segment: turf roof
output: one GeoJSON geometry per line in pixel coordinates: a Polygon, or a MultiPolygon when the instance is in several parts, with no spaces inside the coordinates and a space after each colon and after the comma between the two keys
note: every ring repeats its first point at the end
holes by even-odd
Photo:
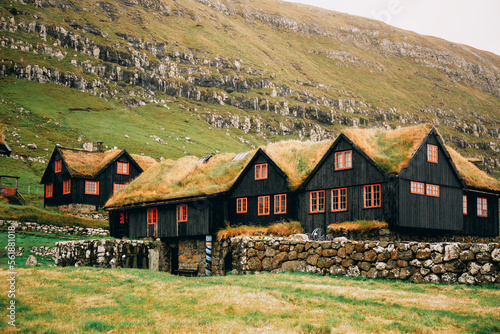
{"type": "MultiPolygon", "coordinates": [[[[92,177],[95,175],[122,152],[122,150],[115,149],[102,152],[94,151],[89,151],[81,149],[65,148],[60,147],[59,150],[63,157],[65,162],[73,176],[92,177]]],[[[154,159],[149,157],[137,155],[131,155],[143,170],[147,170],[157,162],[154,159]]]]}
{"type": "Polygon", "coordinates": [[[198,158],[193,156],[189,156],[181,158],[175,161],[171,160],[166,160],[160,163],[143,173],[126,187],[110,198],[106,204],[106,207],[119,207],[134,204],[148,202],[153,202],[172,199],[205,195],[218,193],[228,191],[243,170],[245,166],[257,151],[255,150],[248,154],[242,159],[233,162],[232,160],[236,154],[231,153],[227,153],[216,155],[207,162],[200,162],[198,158]]]}

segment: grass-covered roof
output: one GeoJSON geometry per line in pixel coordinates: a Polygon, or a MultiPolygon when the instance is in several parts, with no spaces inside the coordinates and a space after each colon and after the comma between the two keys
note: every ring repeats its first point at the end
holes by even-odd
{"type": "Polygon", "coordinates": [[[232,161],[236,154],[230,153],[219,154],[213,157],[207,162],[200,162],[198,158],[193,156],[189,156],[181,158],[175,161],[171,160],[166,160],[158,164],[142,174],[132,182],[124,189],[115,194],[106,204],[107,207],[117,207],[146,202],[153,202],[172,199],[213,194],[229,190],[245,167],[256,151],[252,151],[241,160],[232,161]]]}
{"type": "Polygon", "coordinates": [[[318,142],[307,141],[303,142],[295,140],[289,140],[270,144],[263,148],[264,150],[270,157],[287,176],[288,178],[290,188],[294,190],[298,188],[328,150],[332,144],[334,140],[325,140],[318,142]]]}
{"type": "Polygon", "coordinates": [[[344,131],[345,135],[384,170],[390,173],[399,173],[402,169],[406,168],[411,158],[421,144],[432,128],[432,125],[426,124],[414,126],[394,130],[376,129],[367,129],[351,128],[344,131]]]}
{"type": "MultiPolygon", "coordinates": [[[[73,176],[91,177],[95,175],[122,152],[122,150],[115,149],[102,152],[94,151],[89,151],[81,149],[65,148],[60,147],[59,149],[70,171],[73,176]]],[[[157,163],[153,158],[145,156],[136,155],[132,155],[132,157],[144,171],[148,169],[157,163]]]]}
{"type": "MultiPolygon", "coordinates": [[[[175,161],[171,160],[166,160],[149,169],[132,182],[123,190],[118,192],[106,203],[106,207],[118,207],[135,204],[214,194],[229,190],[254,155],[257,150],[253,150],[242,159],[232,162],[236,154],[230,153],[219,154],[213,157],[207,162],[200,162],[198,158],[191,156],[181,158],[175,161]]],[[[349,129],[343,133],[349,138],[382,168],[387,172],[398,173],[407,166],[411,158],[433,127],[425,124],[390,131],[378,129],[349,129]]],[[[326,140],[319,142],[289,140],[270,144],[262,148],[283,172],[287,175],[290,187],[293,191],[298,188],[332,145],[333,140],[326,140]]],[[[450,148],[447,148],[461,176],[468,186],[485,189],[500,190],[500,182],[487,175],[450,148]]]]}
{"type": "MultiPolygon", "coordinates": [[[[420,146],[433,127],[430,123],[393,130],[377,129],[362,129],[354,128],[348,129],[343,133],[351,140],[381,167],[385,171],[391,173],[397,173],[406,168],[412,156],[420,146]]],[[[449,154],[460,176],[468,187],[500,191],[500,181],[488,175],[466,159],[450,147],[445,145],[445,148],[449,154]]],[[[441,136],[441,141],[444,141],[441,136]]]]}

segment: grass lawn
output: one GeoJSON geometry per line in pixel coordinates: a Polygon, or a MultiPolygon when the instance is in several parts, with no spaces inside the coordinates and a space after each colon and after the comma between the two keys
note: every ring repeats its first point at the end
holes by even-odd
{"type": "MultiPolygon", "coordinates": [[[[179,277],[168,274],[135,269],[101,269],[87,268],[39,268],[18,270],[16,288],[16,327],[7,326],[6,316],[0,317],[0,332],[43,333],[256,333],[364,333],[368,332],[387,333],[490,333],[500,331],[500,289],[494,286],[470,287],[455,285],[412,284],[406,282],[325,277],[315,275],[292,273],[196,278],[179,277]]],[[[0,277],[0,305],[8,304],[7,270],[1,268],[0,277]]]]}

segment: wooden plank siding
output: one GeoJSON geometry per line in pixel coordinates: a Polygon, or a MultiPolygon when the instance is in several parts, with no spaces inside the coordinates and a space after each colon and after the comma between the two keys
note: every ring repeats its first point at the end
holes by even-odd
{"type": "Polygon", "coordinates": [[[56,206],[70,204],[86,204],[90,205],[103,206],[113,194],[114,188],[114,183],[126,184],[141,174],[142,170],[133,160],[129,154],[125,151],[113,160],[96,175],[91,177],[72,176],[65,163],[63,163],[61,172],[55,173],[55,161],[63,158],[57,149],[49,161],[46,171],[42,180],[43,185],[53,183],[53,196],[48,198],[44,197],[44,206],[56,206]],[[99,195],[85,194],[85,181],[99,181],[99,195]],[[117,174],[117,162],[122,162],[129,163],[129,175],[117,174]],[[63,194],[63,181],[71,179],[71,194],[63,194]]]}
{"type": "Polygon", "coordinates": [[[484,236],[491,236],[495,237],[499,235],[499,197],[495,195],[472,190],[464,190],[463,194],[467,196],[467,214],[463,215],[464,225],[464,230],[465,234],[484,236]],[[488,217],[480,217],[477,213],[477,199],[478,197],[487,199],[488,209],[488,217]]]}
{"type": "Polygon", "coordinates": [[[376,164],[344,135],[340,135],[304,183],[297,197],[298,218],[306,231],[310,232],[316,228],[321,228],[325,231],[330,224],[357,220],[385,220],[385,204],[392,200],[389,195],[388,177],[376,164]],[[363,201],[363,186],[368,185],[374,185],[379,183],[381,187],[381,208],[364,208],[363,201]],[[331,212],[331,189],[347,188],[347,211],[331,212]],[[310,213],[310,191],[325,190],[325,213],[310,213]],[[335,171],[335,152],[352,150],[352,168],[335,171]]]}
{"type": "Polygon", "coordinates": [[[120,237],[119,214],[123,212],[128,214],[128,220],[127,225],[124,229],[128,230],[128,236],[132,238],[157,237],[159,238],[186,237],[214,234],[224,226],[224,206],[225,200],[217,198],[212,199],[204,198],[198,199],[189,199],[185,201],[176,201],[176,203],[152,205],[147,207],[112,210],[110,213],[110,222],[113,226],[110,232],[113,237],[120,237]],[[154,235],[154,225],[147,225],[147,211],[151,208],[157,208],[157,234],[154,235]],[[178,205],[187,205],[188,209],[188,218],[187,222],[177,222],[176,214],[178,205]]]}
{"type": "Polygon", "coordinates": [[[252,159],[247,165],[231,189],[228,206],[229,212],[229,220],[237,224],[252,225],[268,225],[274,222],[286,219],[290,219],[294,217],[294,213],[292,205],[292,195],[288,186],[286,175],[281,170],[263,150],[258,150],[252,159]],[[280,195],[286,193],[286,207],[287,209],[285,214],[274,214],[275,195],[280,195]],[[258,196],[269,196],[269,215],[258,215],[258,196]],[[255,166],[260,164],[267,164],[267,178],[258,180],[255,177],[255,166]],[[236,206],[237,198],[247,198],[247,213],[236,213],[236,206]]]}
{"type": "Polygon", "coordinates": [[[464,228],[462,210],[462,195],[463,183],[435,130],[432,130],[411,158],[406,169],[399,174],[399,216],[397,222],[397,226],[405,228],[416,228],[457,232],[462,232],[464,228]],[[439,197],[428,196],[426,192],[422,195],[411,193],[410,188],[411,181],[419,182],[424,184],[424,192],[427,184],[439,186],[439,197]],[[434,163],[427,160],[427,144],[438,146],[438,162],[434,163]]]}

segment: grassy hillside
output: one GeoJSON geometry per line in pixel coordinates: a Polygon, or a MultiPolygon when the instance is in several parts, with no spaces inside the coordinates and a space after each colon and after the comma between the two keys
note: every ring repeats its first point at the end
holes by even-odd
{"type": "Polygon", "coordinates": [[[240,152],[282,138],[310,138],[317,140],[331,137],[347,126],[390,127],[427,122],[436,125],[447,141],[463,155],[481,158],[484,170],[500,176],[500,57],[494,54],[388,26],[376,21],[278,0],[236,1],[186,0],[181,3],[173,0],[129,1],[120,0],[71,2],[66,0],[32,2],[0,0],[0,106],[0,125],[17,159],[0,158],[0,173],[21,175],[21,190],[24,194],[38,183],[54,144],[80,148],[83,142],[103,140],[106,146],[122,148],[134,153],[174,159],[187,155],[205,155],[217,152],[240,152]],[[27,149],[28,143],[35,143],[38,149],[27,149]]]}
{"type": "MultiPolygon", "coordinates": [[[[288,273],[200,278],[188,278],[144,270],[128,269],[115,270],[91,268],[18,269],[16,291],[16,328],[6,325],[6,317],[1,317],[0,326],[7,333],[23,332],[38,333],[109,333],[113,332],[156,333],[256,333],[368,333],[492,333],[500,330],[498,311],[499,289],[494,287],[475,287],[435,285],[431,284],[419,285],[394,281],[363,280],[288,273]]],[[[7,270],[0,270],[0,288],[7,292],[7,270]]],[[[0,298],[3,306],[9,301],[4,293],[0,298]]]]}

